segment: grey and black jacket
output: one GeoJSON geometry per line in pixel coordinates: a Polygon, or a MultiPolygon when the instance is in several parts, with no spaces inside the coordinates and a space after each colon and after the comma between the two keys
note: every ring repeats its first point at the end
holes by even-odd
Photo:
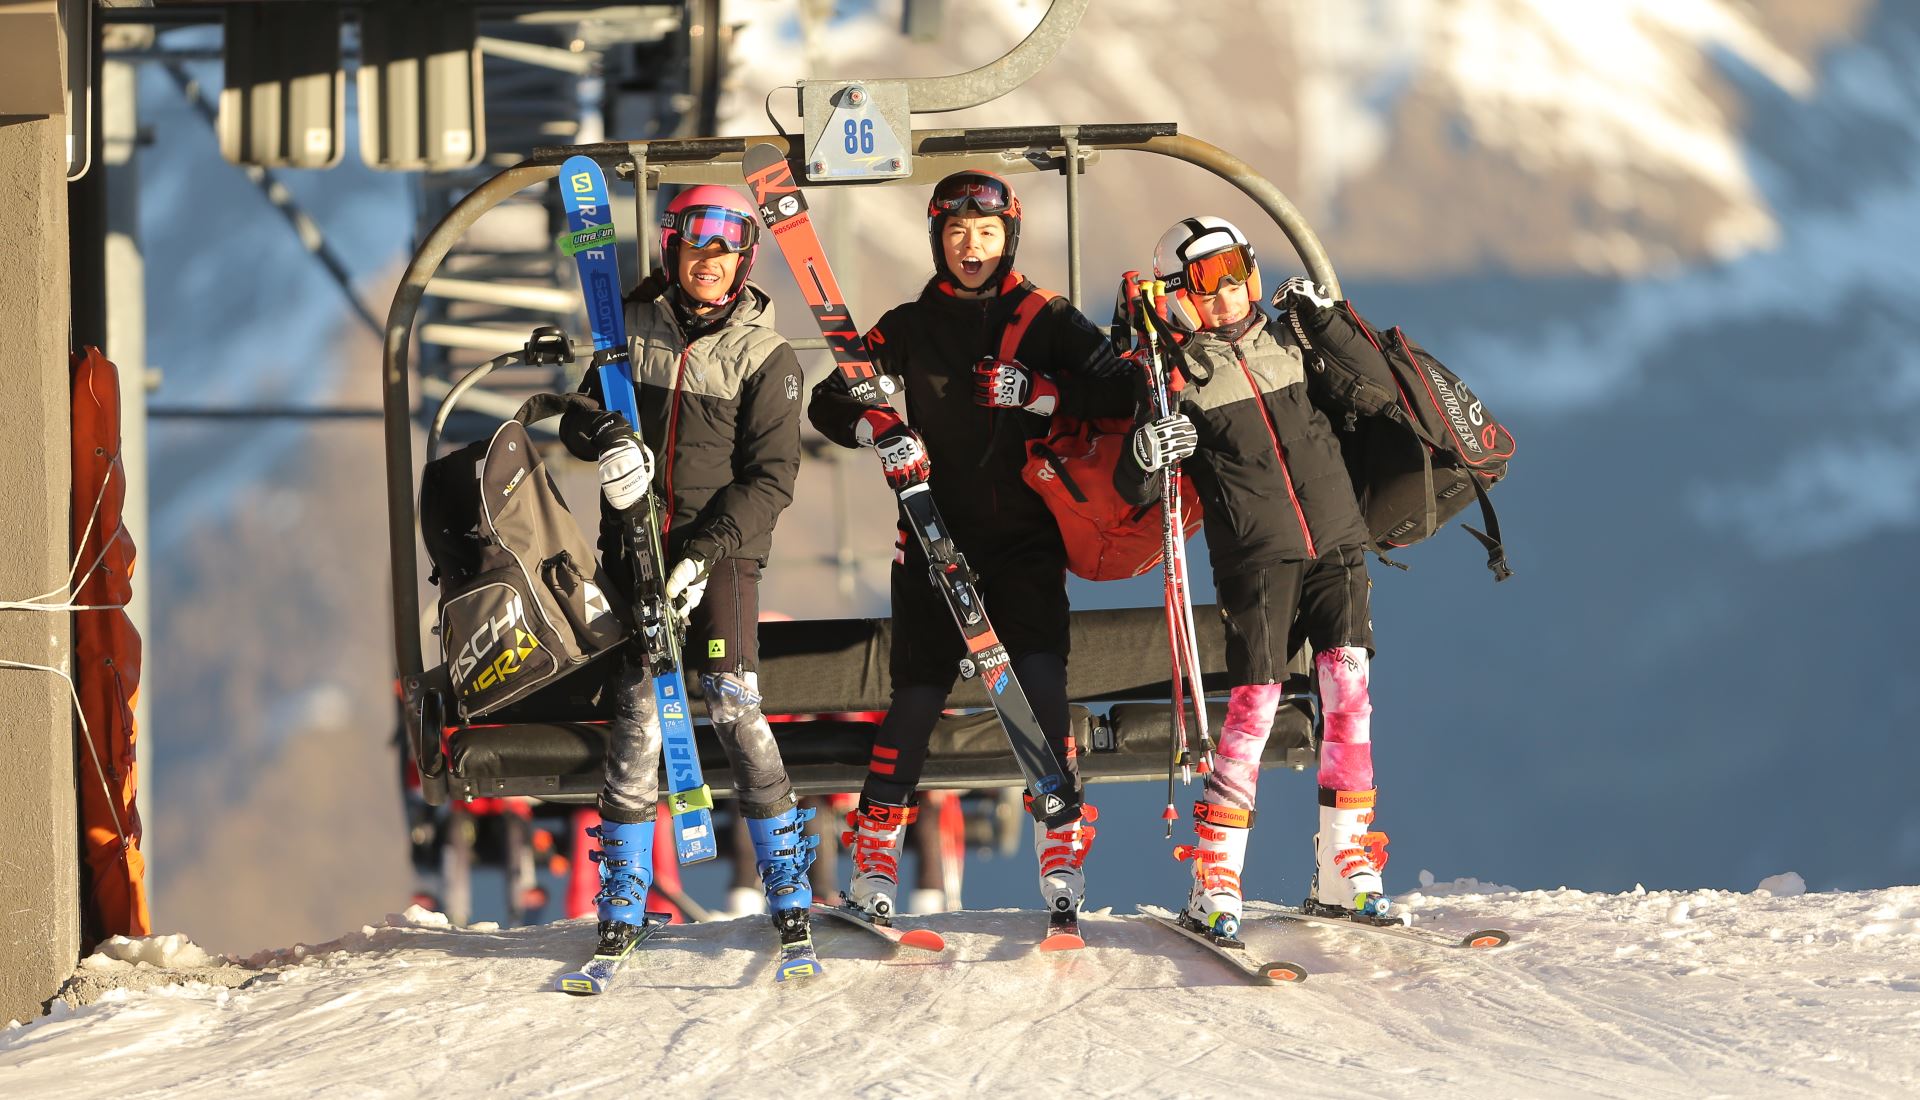
{"type": "MultiPolygon", "coordinates": [[[[695,552],[711,563],[727,556],[766,562],[776,520],[791,501],[801,457],[799,422],[802,373],[792,349],[774,329],[774,307],[766,294],[749,282],[725,314],[697,321],[676,307],[667,280],[657,275],[641,283],[627,301],[627,322],[642,440],[656,456],[654,490],[671,503],[666,550],[670,561],[695,552]]],[[[598,458],[591,435],[593,413],[571,410],[561,423],[562,438],[571,453],[588,462],[598,458]]],[[[610,563],[625,556],[620,522],[603,499],[600,550],[610,563]]],[[[601,401],[598,372],[588,370],[580,391],[601,401]]]]}
{"type": "MultiPolygon", "coordinates": [[[[1021,410],[992,410],[973,403],[974,366],[980,359],[997,354],[1002,333],[1019,301],[1034,285],[1010,272],[999,294],[985,298],[957,298],[936,278],[917,298],[888,311],[866,335],[867,350],[886,390],[924,440],[932,467],[931,488],[943,517],[970,557],[989,558],[1046,541],[1063,557],[1053,513],[1021,478],[1029,442],[1047,434],[1050,420],[1021,410]]],[[[1061,389],[1056,415],[1076,417],[1133,416],[1135,396],[1108,339],[1063,296],[1047,302],[1023,335],[1015,356],[1023,365],[1051,376],[1061,389]]],[[[837,371],[813,386],[808,411],[809,420],[826,438],[844,446],[856,446],[855,427],[866,407],[850,395],[837,371]]]]}
{"type": "MultiPolygon", "coordinates": [[[[1276,562],[1315,559],[1336,548],[1370,544],[1335,432],[1324,414],[1309,400],[1304,356],[1295,335],[1281,322],[1269,322],[1257,308],[1245,322],[1222,329],[1201,331],[1184,338],[1177,358],[1183,378],[1174,406],[1192,420],[1198,432],[1198,450],[1180,466],[1191,477],[1204,507],[1204,529],[1216,577],[1252,572],[1276,562]]],[[[1115,470],[1115,486],[1130,503],[1142,504],[1157,497],[1161,479],[1143,472],[1129,451],[1115,470]]],[[[1325,311],[1308,328],[1341,321],[1333,311],[1325,311]]]]}

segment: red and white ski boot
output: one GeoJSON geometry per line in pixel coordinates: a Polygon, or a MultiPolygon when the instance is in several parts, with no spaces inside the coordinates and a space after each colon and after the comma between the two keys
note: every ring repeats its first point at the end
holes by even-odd
{"type": "Polygon", "coordinates": [[[917,807],[892,805],[864,800],[846,817],[850,829],[842,834],[842,843],[848,846],[855,869],[846,894],[847,903],[867,914],[877,925],[889,926],[897,911],[898,881],[898,862],[905,828],[917,818],[917,807]]]}
{"type": "Polygon", "coordinates": [[[1381,873],[1387,861],[1387,834],[1368,830],[1374,819],[1376,791],[1341,791],[1320,788],[1320,829],[1314,840],[1317,869],[1304,909],[1308,912],[1378,923],[1390,921],[1391,900],[1384,892],[1381,873]]]}
{"type": "Polygon", "coordinates": [[[1241,882],[1250,830],[1255,814],[1253,810],[1202,801],[1194,804],[1194,826],[1198,844],[1175,846],[1175,858],[1193,861],[1193,884],[1187,904],[1180,914],[1179,923],[1193,931],[1203,934],[1223,946],[1242,946],[1238,938],[1243,912],[1243,896],[1241,882]]]}
{"type": "Polygon", "coordinates": [[[1034,844],[1039,870],[1039,884],[1044,903],[1049,913],[1049,935],[1041,945],[1042,950],[1076,949],[1085,945],[1079,934],[1078,914],[1085,897],[1084,861],[1097,832],[1092,824],[1098,817],[1097,808],[1083,803],[1080,818],[1051,827],[1038,820],[1034,821],[1034,844]]]}

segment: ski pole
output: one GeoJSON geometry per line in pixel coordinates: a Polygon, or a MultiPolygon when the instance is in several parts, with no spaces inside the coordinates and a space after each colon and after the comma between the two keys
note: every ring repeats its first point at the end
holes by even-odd
{"type": "MultiPolygon", "coordinates": [[[[1183,772],[1190,782],[1191,768],[1203,774],[1210,773],[1212,746],[1208,724],[1203,679],[1188,587],[1178,463],[1170,463],[1163,472],[1163,566],[1168,588],[1167,600],[1170,616],[1177,618],[1176,664],[1184,662],[1202,748],[1201,758],[1195,763],[1182,735],[1183,772]]],[[[1167,364],[1160,348],[1158,318],[1165,292],[1165,283],[1154,279],[1140,287],[1143,308],[1138,313],[1146,339],[1159,416],[1172,415],[1167,364]]],[[[1176,705],[1185,716],[1176,694],[1176,705]]]]}

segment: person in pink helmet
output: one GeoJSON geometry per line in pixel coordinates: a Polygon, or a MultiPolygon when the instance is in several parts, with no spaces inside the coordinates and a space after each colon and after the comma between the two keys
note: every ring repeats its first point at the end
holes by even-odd
{"type": "MultiPolygon", "coordinates": [[[[620,512],[652,487],[665,503],[666,593],[689,624],[684,671],[699,676],[710,720],[732,765],[741,811],[754,843],[760,875],[782,946],[807,942],[811,891],[806,873],[818,841],[804,830],[814,811],[800,809],[761,703],[757,681],[758,583],[777,519],[790,502],[802,452],[799,429],[802,372],[793,350],[775,329],[773,303],[749,278],[759,245],[758,220],[743,196],[726,187],[702,184],[679,193],[662,212],[660,242],[663,270],[648,275],[626,299],[626,317],[639,426],[610,411],[571,410],[562,420],[562,438],[575,457],[599,463],[604,498],[599,548],[616,588],[631,589],[620,512]]],[[[601,924],[641,924],[651,873],[661,739],[652,691],[640,661],[625,661],[613,680],[614,714],[606,754],[606,782],[599,798],[602,887],[595,903],[601,924]]],[[[597,371],[589,370],[581,390],[603,405],[597,371]]]]}

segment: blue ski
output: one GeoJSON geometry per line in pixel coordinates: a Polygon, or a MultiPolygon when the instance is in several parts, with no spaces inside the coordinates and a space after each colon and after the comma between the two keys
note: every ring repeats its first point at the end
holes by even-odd
{"type": "Polygon", "coordinates": [[[649,912],[630,938],[613,953],[595,955],[581,970],[561,975],[556,982],[556,989],[575,995],[595,995],[606,992],[618,972],[638,947],[671,921],[670,913],[649,912]]]}
{"type": "Polygon", "coordinates": [[[784,982],[792,979],[817,976],[823,972],[818,958],[810,941],[782,946],[775,972],[775,981],[784,982]]]}
{"type": "MultiPolygon", "coordinates": [[[[712,796],[700,769],[681,664],[682,627],[664,596],[664,548],[661,540],[660,501],[651,491],[629,510],[628,543],[636,574],[635,612],[649,652],[656,708],[661,729],[677,855],[682,865],[714,858],[718,849],[711,821],[712,796]]],[[[609,188],[599,164],[588,156],[573,156],[564,161],[558,181],[569,224],[560,245],[577,263],[595,349],[593,360],[607,408],[624,416],[637,432],[640,422],[624,324],[609,188]]]]}

